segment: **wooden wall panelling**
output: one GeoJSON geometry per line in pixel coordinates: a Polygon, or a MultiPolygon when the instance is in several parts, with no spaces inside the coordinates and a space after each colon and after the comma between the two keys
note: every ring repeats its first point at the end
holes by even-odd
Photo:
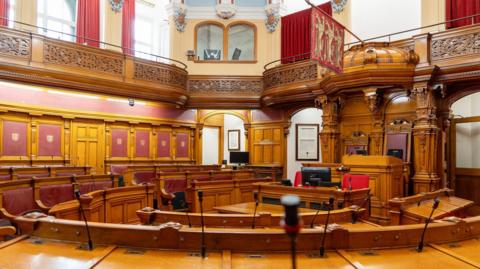
{"type": "Polygon", "coordinates": [[[139,160],[143,161],[148,160],[153,160],[153,154],[154,150],[153,149],[154,143],[152,143],[152,127],[148,125],[134,125],[134,139],[132,139],[133,148],[134,148],[133,160],[137,161],[139,160]]]}
{"type": "Polygon", "coordinates": [[[29,164],[31,159],[31,124],[29,116],[25,114],[13,113],[5,114],[0,116],[2,134],[0,137],[0,149],[1,155],[0,160],[5,161],[4,164],[29,164]]]}
{"type": "Polygon", "coordinates": [[[153,141],[155,145],[155,156],[156,160],[161,161],[172,161],[174,154],[173,141],[172,128],[165,126],[157,126],[154,130],[154,137],[153,141]]]}
{"type": "Polygon", "coordinates": [[[65,124],[65,120],[60,118],[56,118],[45,116],[32,116],[31,127],[32,125],[32,162],[55,163],[64,162],[65,156],[65,132],[64,128],[65,124]]]}
{"type": "Polygon", "coordinates": [[[254,124],[250,130],[252,134],[251,144],[250,149],[251,149],[250,156],[250,163],[256,165],[283,165],[285,158],[285,142],[284,127],[283,123],[279,124],[254,124]]]}
{"type": "Polygon", "coordinates": [[[104,164],[105,154],[105,125],[103,122],[82,120],[84,121],[73,121],[72,126],[72,164],[80,166],[91,166],[93,175],[94,173],[101,174],[105,172],[104,164]]]}
{"type": "Polygon", "coordinates": [[[106,123],[106,161],[128,161],[131,155],[129,150],[131,143],[129,125],[126,123],[106,123]]]}

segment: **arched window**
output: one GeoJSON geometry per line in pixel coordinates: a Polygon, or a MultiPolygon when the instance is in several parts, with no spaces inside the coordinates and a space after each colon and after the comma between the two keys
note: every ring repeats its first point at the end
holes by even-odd
{"type": "Polygon", "coordinates": [[[228,27],[228,60],[234,60],[251,61],[255,60],[255,33],[254,29],[251,25],[243,24],[238,24],[228,27]]]}
{"type": "Polygon", "coordinates": [[[199,61],[233,61],[251,62],[256,60],[256,29],[255,25],[245,22],[233,22],[226,27],[222,24],[215,22],[204,22],[196,26],[195,35],[195,51],[199,61]]]}
{"type": "Polygon", "coordinates": [[[224,51],[224,31],[223,26],[211,23],[207,23],[198,26],[196,32],[197,37],[196,44],[196,48],[197,54],[200,60],[222,60],[224,51]]]}
{"type": "Polygon", "coordinates": [[[37,5],[37,25],[54,31],[40,30],[41,33],[53,38],[58,38],[69,41],[75,41],[76,27],[77,0],[38,0],[37,5]]]}

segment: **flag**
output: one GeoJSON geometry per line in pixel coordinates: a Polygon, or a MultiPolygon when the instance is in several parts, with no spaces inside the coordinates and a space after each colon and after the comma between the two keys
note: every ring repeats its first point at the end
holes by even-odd
{"type": "Polygon", "coordinates": [[[331,70],[337,73],[342,73],[343,71],[344,34],[344,27],[332,18],[315,8],[312,8],[311,19],[311,59],[318,62],[318,64],[331,70]]]}

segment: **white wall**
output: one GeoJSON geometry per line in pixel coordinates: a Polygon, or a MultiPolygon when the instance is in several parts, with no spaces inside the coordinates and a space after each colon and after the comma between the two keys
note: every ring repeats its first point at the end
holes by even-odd
{"type": "Polygon", "coordinates": [[[224,160],[228,160],[228,164],[229,162],[229,158],[230,152],[228,149],[228,130],[240,130],[240,151],[245,151],[245,131],[244,124],[243,120],[238,117],[228,114],[224,114],[224,160]]]}
{"type": "MultiPolygon", "coordinates": [[[[302,162],[304,163],[305,161],[296,161],[295,154],[296,129],[295,124],[319,124],[320,128],[319,131],[321,130],[322,118],[322,110],[314,108],[308,108],[300,111],[293,115],[291,119],[291,125],[289,129],[289,133],[287,139],[287,173],[288,179],[292,180],[292,184],[295,177],[295,172],[300,171],[302,162]]],[[[319,154],[319,162],[321,162],[321,150],[320,139],[319,141],[319,146],[318,150],[319,154]]]]}
{"type": "MultiPolygon", "coordinates": [[[[349,0],[352,2],[351,19],[352,31],[358,36],[363,39],[367,39],[373,37],[410,29],[420,27],[421,23],[421,0],[349,0]]],[[[410,37],[421,32],[421,31],[416,31],[394,36],[390,40],[396,40],[410,37]]],[[[388,41],[388,38],[384,39],[375,41],[388,41]]]]}
{"type": "Polygon", "coordinates": [[[202,131],[202,164],[206,165],[209,164],[218,164],[219,152],[219,127],[204,127],[202,131]]]}
{"type": "MultiPolygon", "coordinates": [[[[480,168],[480,122],[474,122],[472,123],[461,123],[456,125],[456,167],[469,168],[480,168]]],[[[480,93],[474,93],[476,94],[469,95],[459,100],[452,105],[451,109],[456,118],[464,117],[480,116],[480,93]]]]}

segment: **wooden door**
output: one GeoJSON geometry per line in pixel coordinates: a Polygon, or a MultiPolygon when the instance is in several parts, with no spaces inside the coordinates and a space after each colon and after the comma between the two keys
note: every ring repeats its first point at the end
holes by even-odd
{"type": "Polygon", "coordinates": [[[104,166],[105,152],[105,126],[103,123],[91,122],[73,122],[72,129],[72,163],[78,166],[92,166],[92,173],[100,174],[105,173],[104,166]]]}

